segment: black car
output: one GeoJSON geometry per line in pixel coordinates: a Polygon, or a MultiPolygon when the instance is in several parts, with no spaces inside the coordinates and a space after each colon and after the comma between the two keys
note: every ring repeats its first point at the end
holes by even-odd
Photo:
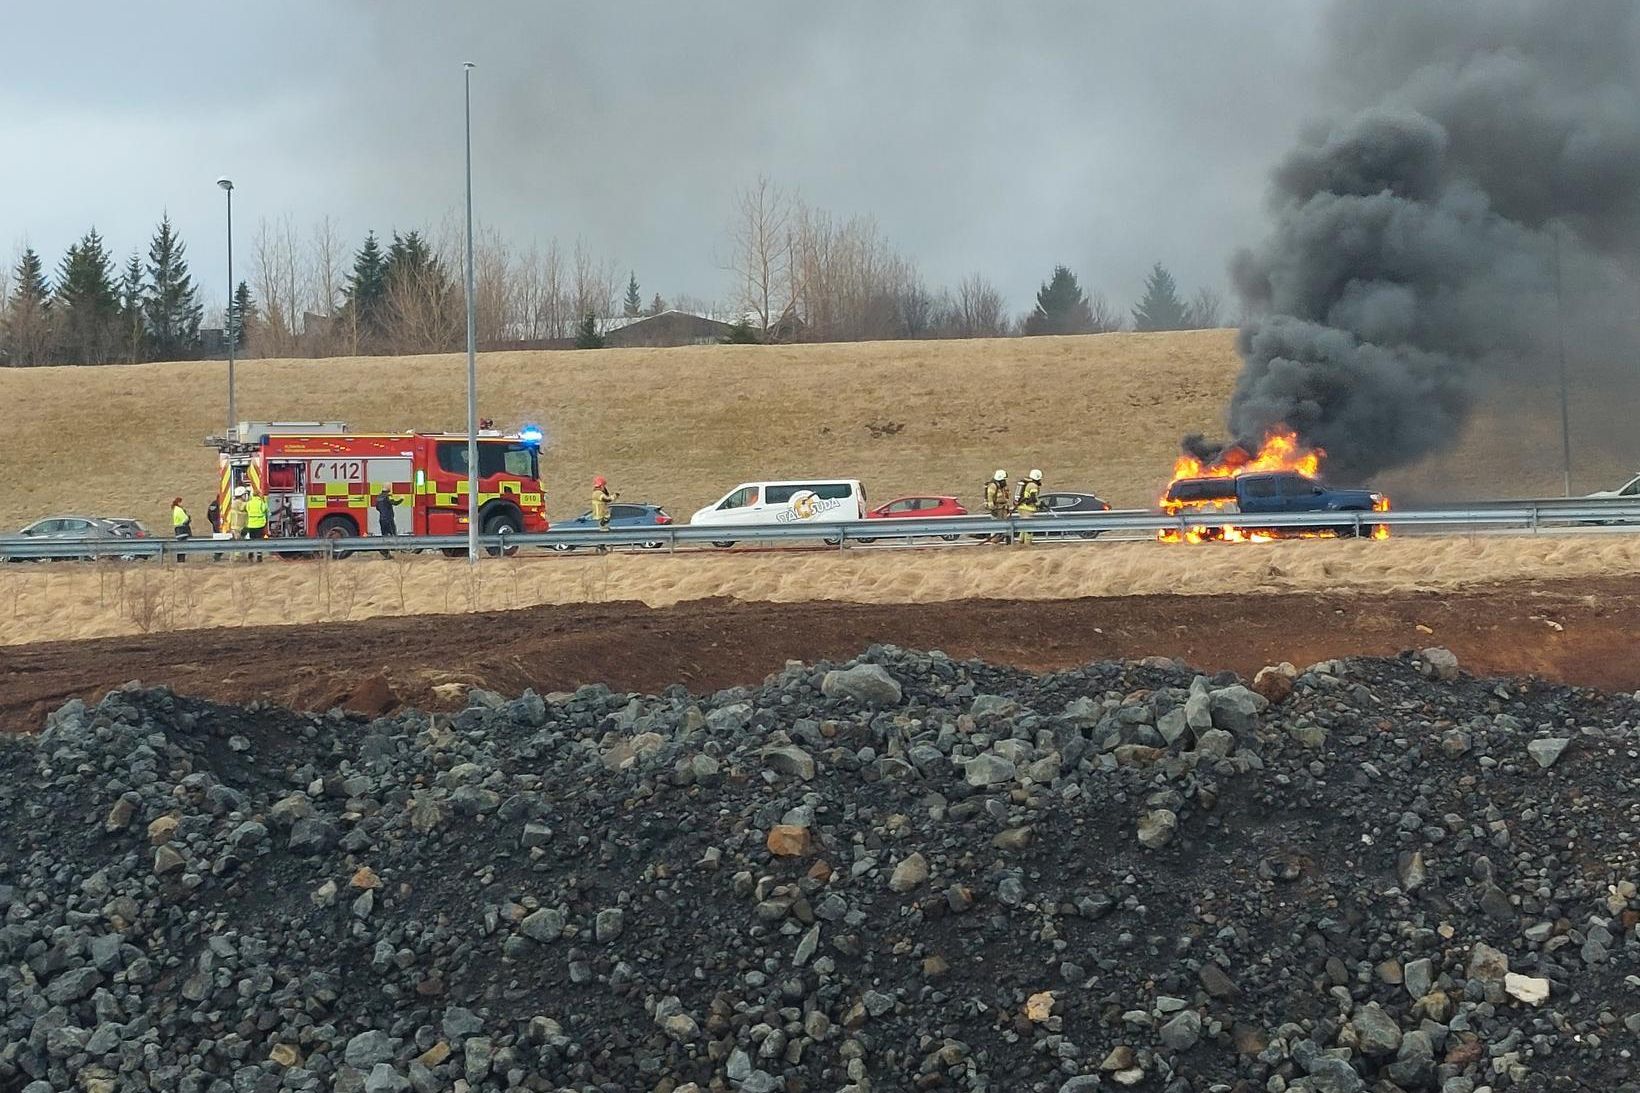
{"type": "MultiPolygon", "coordinates": [[[[1111,505],[1093,493],[1075,492],[1049,492],[1041,494],[1042,510],[1035,519],[1042,521],[1071,516],[1082,517],[1110,511],[1111,505]]],[[[1073,535],[1085,539],[1094,539],[1103,533],[1097,530],[1074,532],[1038,531],[1034,523],[1031,528],[1034,535],[1045,537],[1061,536],[1066,537],[1073,535]]]]}

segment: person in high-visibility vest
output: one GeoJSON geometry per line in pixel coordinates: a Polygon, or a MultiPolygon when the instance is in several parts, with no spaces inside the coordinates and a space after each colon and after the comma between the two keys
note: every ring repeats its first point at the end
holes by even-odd
{"type": "MultiPolygon", "coordinates": [[[[1016,514],[1027,517],[1034,516],[1041,508],[1040,490],[1043,477],[1042,470],[1032,469],[1028,477],[1021,482],[1014,506],[1016,514]]],[[[1030,531],[1022,531],[1018,539],[1022,545],[1030,545],[1034,539],[1030,531]]]]}
{"type": "MultiPolygon", "coordinates": [[[[171,518],[174,537],[179,541],[187,541],[191,536],[191,522],[190,517],[184,506],[180,497],[173,498],[171,509],[171,518]]],[[[185,562],[186,555],[179,553],[177,557],[178,563],[185,562]]]]}
{"type": "MultiPolygon", "coordinates": [[[[264,496],[252,491],[245,501],[245,518],[246,538],[254,540],[265,539],[268,520],[268,502],[264,496]]],[[[258,552],[251,555],[252,560],[258,562],[262,561],[262,554],[258,552]]]]}

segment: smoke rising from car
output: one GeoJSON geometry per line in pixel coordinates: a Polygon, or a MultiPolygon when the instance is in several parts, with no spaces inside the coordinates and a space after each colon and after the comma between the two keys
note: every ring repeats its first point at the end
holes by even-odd
{"type": "MultiPolygon", "coordinates": [[[[1341,0],[1330,15],[1329,35],[1336,57],[1328,72],[1333,120],[1311,128],[1273,173],[1270,202],[1275,225],[1265,242],[1233,259],[1232,276],[1249,314],[1237,341],[1243,364],[1228,413],[1228,428],[1244,445],[1283,423],[1327,451],[1329,474],[1353,480],[1433,454],[1455,441],[1474,404],[1492,383],[1533,385],[1558,376],[1560,336],[1574,330],[1579,352],[1602,364],[1621,363],[1633,388],[1640,239],[1640,9],[1630,0],[1468,0],[1432,6],[1420,0],[1341,0]],[[1557,276],[1568,289],[1557,304],[1557,276]]],[[[1197,437],[1186,450],[1211,450],[1197,437]]]]}

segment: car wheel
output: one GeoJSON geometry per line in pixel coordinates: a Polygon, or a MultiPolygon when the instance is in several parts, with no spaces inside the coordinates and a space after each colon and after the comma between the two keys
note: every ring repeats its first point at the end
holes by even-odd
{"type": "Polygon", "coordinates": [[[1079,537],[1085,540],[1090,540],[1097,539],[1103,532],[1100,530],[1090,530],[1077,533],[1079,537]]]}
{"type": "Polygon", "coordinates": [[[861,544],[872,544],[878,541],[876,537],[860,537],[855,540],[861,544]]]}
{"type": "Polygon", "coordinates": [[[843,541],[841,536],[828,536],[823,539],[824,543],[829,546],[839,546],[843,541]]]}
{"type": "Polygon", "coordinates": [[[960,536],[953,534],[944,534],[939,536],[940,539],[945,542],[956,542],[959,540],[960,536]]]}
{"type": "Polygon", "coordinates": [[[560,553],[568,553],[573,551],[575,547],[569,544],[563,543],[552,543],[549,548],[553,551],[560,553]]]}
{"type": "Polygon", "coordinates": [[[653,550],[661,550],[666,546],[665,541],[647,541],[642,544],[642,549],[653,550]]]}
{"type": "Polygon", "coordinates": [[[735,541],[730,540],[728,541],[713,541],[711,545],[719,549],[727,549],[731,548],[735,545],[735,541]]]}

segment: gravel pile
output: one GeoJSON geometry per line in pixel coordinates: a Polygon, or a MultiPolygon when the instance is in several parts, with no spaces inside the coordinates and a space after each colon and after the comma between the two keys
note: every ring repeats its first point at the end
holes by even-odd
{"type": "Polygon", "coordinates": [[[93,708],[71,701],[37,737],[0,743],[0,1090],[33,1093],[506,1090],[993,1090],[1309,1091],[1635,1089],[1640,1032],[1640,704],[1634,697],[1464,676],[1445,650],[1206,679],[1171,661],[1105,664],[1043,677],[884,646],[846,667],[793,665],[755,689],[645,697],[598,688],[511,700],[476,690],[461,714],[363,719],[208,705],[159,690],[121,689],[93,708]]]}

